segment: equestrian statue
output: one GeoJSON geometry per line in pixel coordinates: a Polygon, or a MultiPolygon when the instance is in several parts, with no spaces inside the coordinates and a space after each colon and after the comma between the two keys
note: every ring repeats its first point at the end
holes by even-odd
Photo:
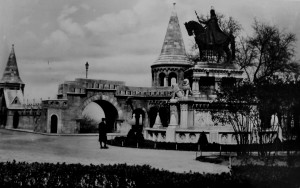
{"type": "Polygon", "coordinates": [[[195,12],[199,22],[195,21],[190,21],[185,24],[189,37],[190,36],[194,35],[196,44],[198,45],[200,56],[200,60],[203,61],[207,60],[209,54],[216,53],[217,55],[217,62],[218,64],[225,51],[226,55],[226,62],[231,63],[235,58],[235,42],[234,37],[230,31],[230,33],[226,33],[221,30],[218,24],[218,20],[214,9],[212,8],[210,11],[210,19],[206,20],[201,20],[198,16],[196,10],[195,12]],[[201,25],[204,24],[204,26],[201,25]],[[230,49],[229,47],[230,44],[230,49]]]}

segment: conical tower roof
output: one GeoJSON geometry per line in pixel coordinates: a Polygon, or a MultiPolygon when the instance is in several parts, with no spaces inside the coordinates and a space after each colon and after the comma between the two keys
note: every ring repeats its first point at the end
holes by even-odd
{"type": "Polygon", "coordinates": [[[18,67],[17,65],[16,56],[14,50],[14,45],[12,45],[12,49],[7,62],[2,79],[1,79],[0,83],[14,83],[23,84],[23,83],[19,75],[18,67]]]}
{"type": "Polygon", "coordinates": [[[180,27],[179,22],[176,11],[175,10],[175,2],[174,4],[173,11],[172,11],[164,41],[162,48],[161,53],[157,60],[154,63],[154,65],[161,64],[181,64],[179,65],[186,64],[190,64],[190,63],[187,57],[180,27]]]}

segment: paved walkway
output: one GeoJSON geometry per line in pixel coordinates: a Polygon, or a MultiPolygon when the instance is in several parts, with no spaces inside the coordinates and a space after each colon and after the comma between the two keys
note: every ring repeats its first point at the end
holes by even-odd
{"type": "Polygon", "coordinates": [[[229,170],[227,166],[201,162],[195,160],[196,152],[182,151],[159,150],[127,148],[121,147],[110,146],[109,149],[99,149],[98,136],[51,136],[15,131],[0,129],[0,161],[8,161],[17,160],[15,161],[62,163],[63,162],[67,163],[96,164],[118,164],[125,163],[131,165],[140,165],[147,164],[155,168],[178,172],[186,172],[215,173],[228,172],[229,170]]]}

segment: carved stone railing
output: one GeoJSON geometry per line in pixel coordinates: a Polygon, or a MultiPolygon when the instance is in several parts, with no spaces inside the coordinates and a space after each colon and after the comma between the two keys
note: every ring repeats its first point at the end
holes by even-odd
{"type": "Polygon", "coordinates": [[[146,140],[150,140],[156,142],[166,142],[166,129],[160,129],[146,128],[144,133],[144,136],[146,140]]]}
{"type": "MultiPolygon", "coordinates": [[[[232,131],[224,132],[225,131],[207,130],[195,130],[183,129],[179,129],[175,131],[175,138],[174,142],[179,143],[198,143],[200,136],[200,134],[204,132],[206,136],[209,143],[228,144],[237,144],[236,137],[236,133],[232,131]]],[[[144,131],[144,137],[146,140],[150,140],[156,142],[166,142],[167,134],[166,128],[159,129],[149,128],[145,128],[144,131]]],[[[264,133],[264,137],[266,141],[270,141],[274,140],[277,134],[277,132],[273,131],[267,131],[264,133]]],[[[253,135],[249,133],[248,136],[253,136],[253,135]]]]}

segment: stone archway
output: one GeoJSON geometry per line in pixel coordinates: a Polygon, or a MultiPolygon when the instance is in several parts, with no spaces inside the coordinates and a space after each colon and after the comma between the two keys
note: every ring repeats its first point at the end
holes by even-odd
{"type": "Polygon", "coordinates": [[[163,127],[168,127],[168,126],[170,119],[170,109],[164,106],[162,107],[160,107],[159,109],[159,113],[161,120],[161,124],[162,122],[163,127]]]}
{"type": "Polygon", "coordinates": [[[149,120],[150,124],[150,128],[152,128],[155,123],[155,121],[158,113],[160,118],[161,120],[161,124],[162,122],[163,127],[167,127],[169,123],[170,119],[169,113],[170,115],[170,111],[167,107],[161,106],[154,106],[150,108],[148,112],[149,120]]]}
{"type": "Polygon", "coordinates": [[[116,131],[116,124],[117,120],[123,119],[123,112],[117,102],[117,100],[115,97],[111,97],[106,95],[102,95],[98,94],[99,95],[95,95],[89,98],[84,101],[81,107],[81,116],[83,111],[87,105],[93,102],[97,104],[101,107],[103,111],[105,116],[108,129],[109,132],[113,132],[116,131]]]}
{"type": "Polygon", "coordinates": [[[157,111],[158,113],[159,108],[158,106],[154,106],[150,108],[148,112],[149,122],[149,127],[152,128],[155,122],[156,117],[157,115],[157,111]]]}

